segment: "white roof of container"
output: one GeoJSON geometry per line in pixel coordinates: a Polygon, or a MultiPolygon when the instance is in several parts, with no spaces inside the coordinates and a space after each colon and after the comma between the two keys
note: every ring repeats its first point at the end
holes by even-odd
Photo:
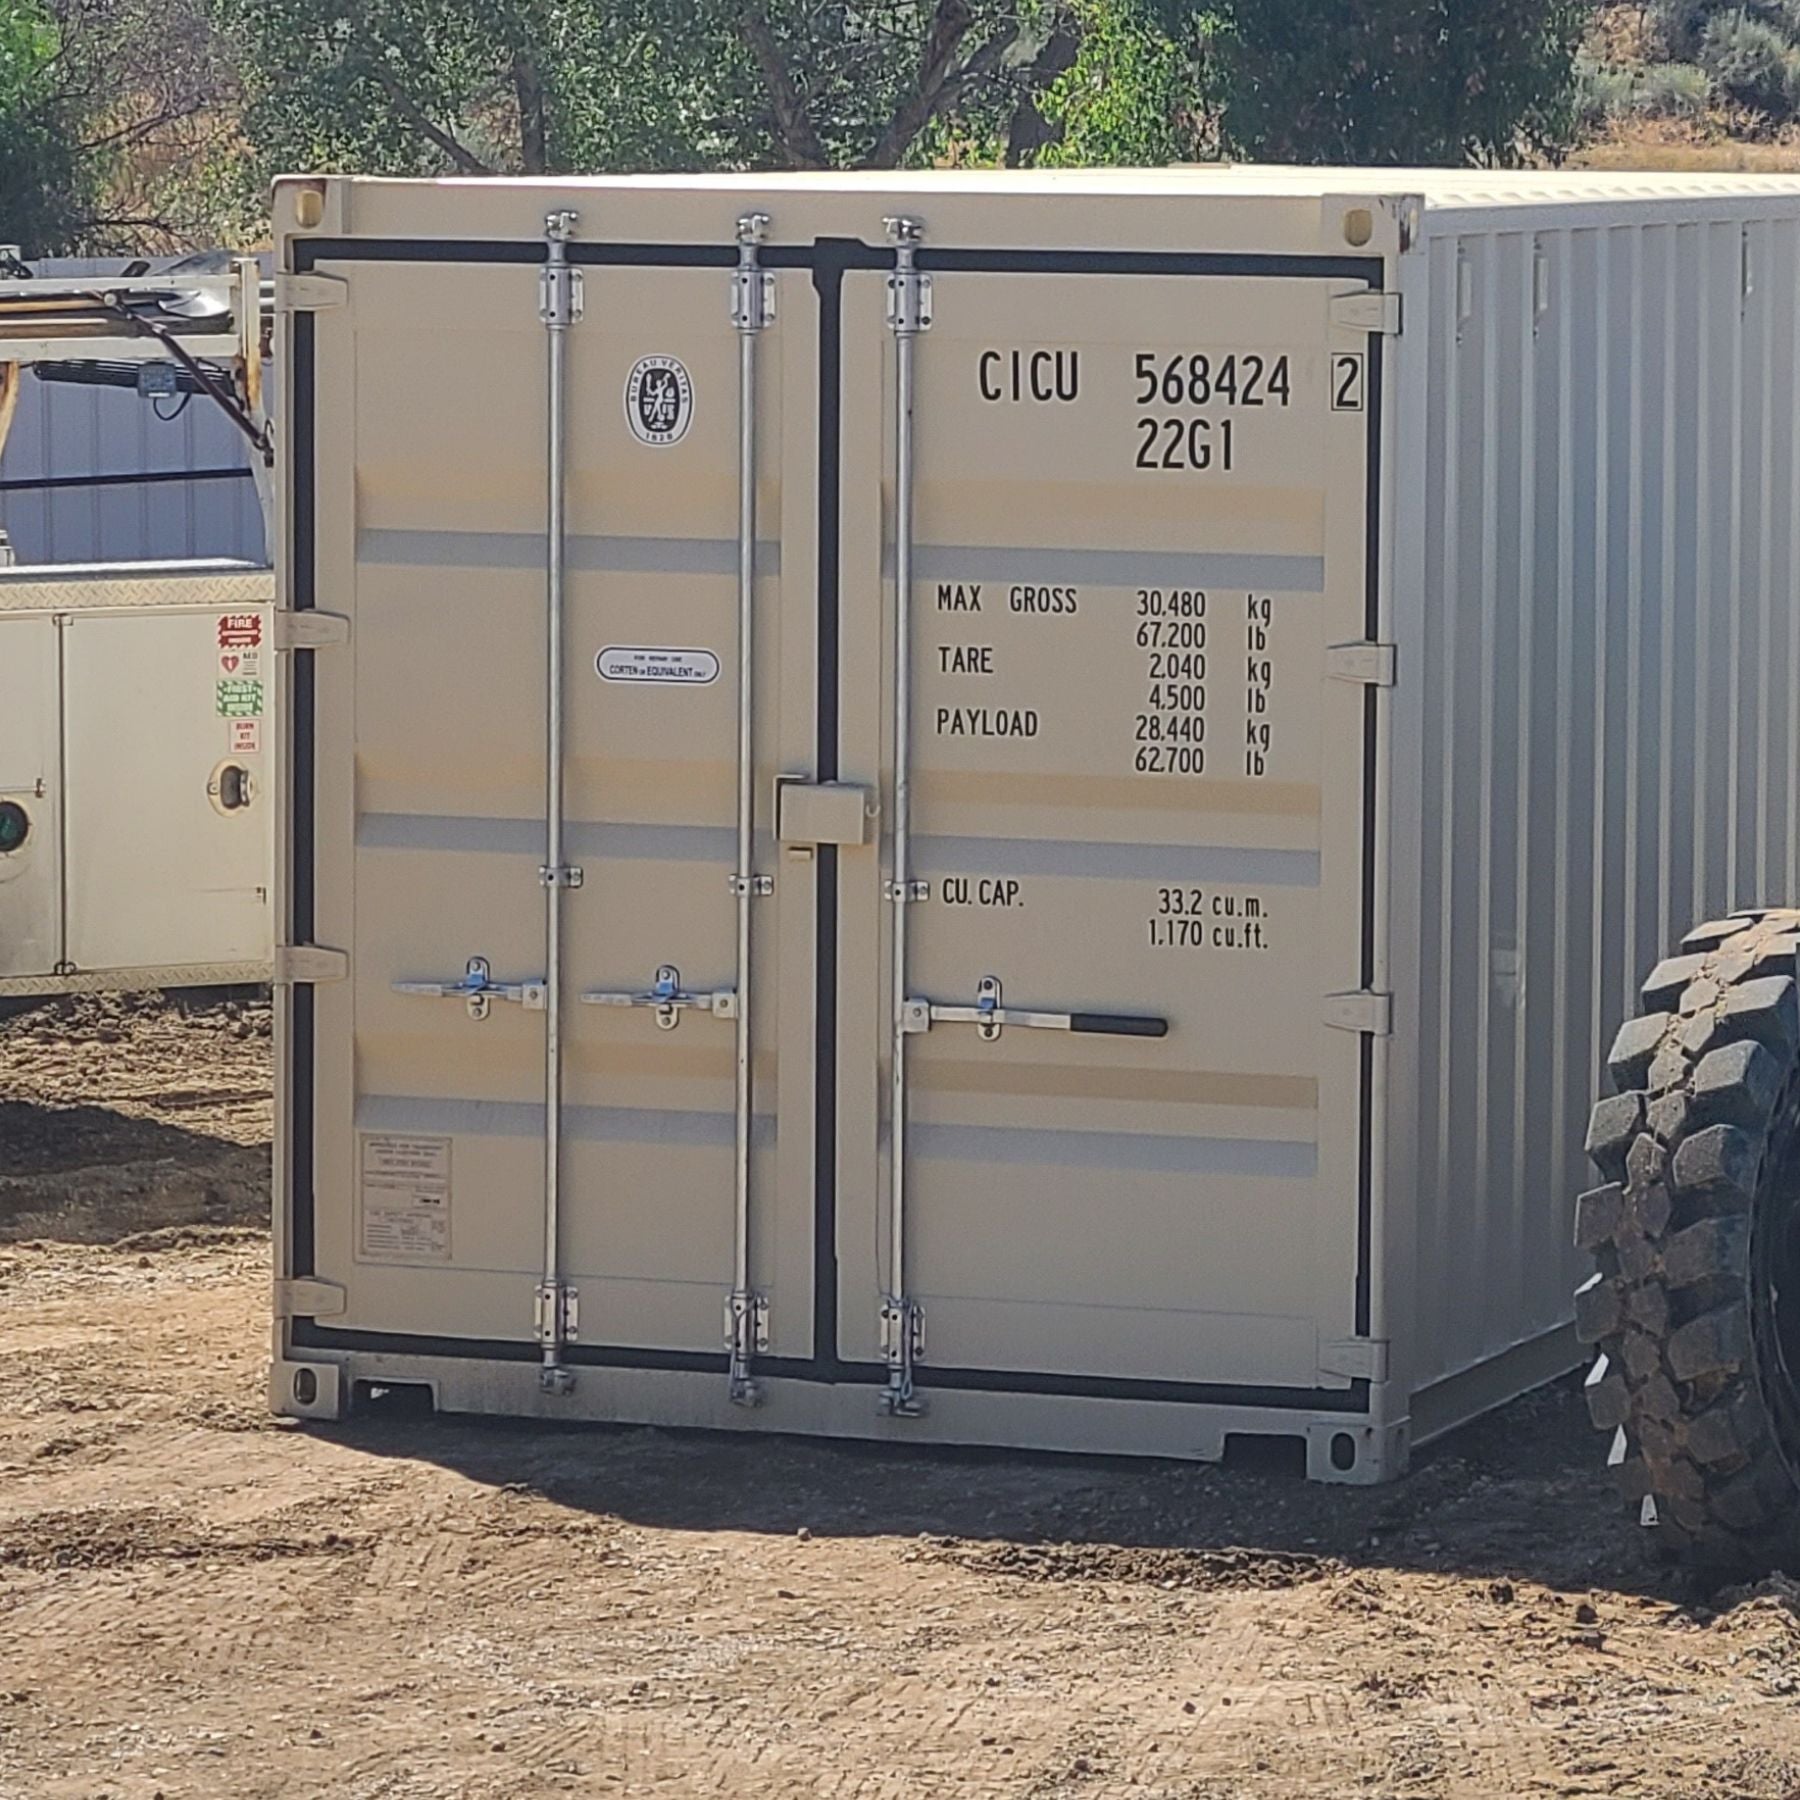
{"type": "Polygon", "coordinates": [[[658,187],[676,191],[752,190],[763,194],[791,191],[1053,194],[1060,193],[1299,199],[1359,193],[1418,196],[1433,210],[1527,205],[1686,201],[1743,197],[1800,199],[1800,173],[1526,170],[1305,166],[1217,163],[1165,167],[1067,170],[865,170],[861,171],[447,178],[419,182],[387,177],[351,177],[355,185],[557,189],[564,190],[658,187]]]}

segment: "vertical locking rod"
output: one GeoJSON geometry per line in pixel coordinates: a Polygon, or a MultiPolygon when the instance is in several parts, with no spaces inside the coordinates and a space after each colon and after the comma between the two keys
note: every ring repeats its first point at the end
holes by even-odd
{"type": "Polygon", "coordinates": [[[738,699],[738,771],[736,867],[732,885],[736,901],[736,951],[734,1279],[728,1308],[729,1394],[734,1404],[755,1405],[761,1396],[751,1368],[763,1306],[750,1287],[751,1176],[753,1109],[752,1062],[752,906],[759,888],[754,868],[754,688],[755,560],[757,528],[757,338],[770,322],[771,280],[759,266],[759,249],[770,222],[765,214],[749,213],[739,219],[737,229],[739,264],[734,280],[732,312],[739,339],[738,699]]]}
{"type": "Polygon", "coordinates": [[[891,1070],[889,1138],[889,1289],[882,1306],[882,1333],[889,1378],[881,1399],[882,1410],[897,1416],[913,1416],[922,1410],[915,1391],[914,1368],[920,1337],[919,1311],[909,1296],[906,1279],[907,1087],[908,907],[919,895],[912,876],[910,805],[913,542],[913,487],[915,354],[917,338],[929,323],[929,286],[915,264],[922,231],[916,219],[889,218],[885,228],[895,251],[895,268],[889,279],[888,318],[896,344],[895,412],[892,869],[888,892],[892,905],[891,960],[891,1070]]]}
{"type": "Polygon", "coordinates": [[[566,380],[568,332],[579,312],[579,272],[568,263],[567,244],[579,220],[576,211],[556,210],[545,217],[546,256],[540,310],[547,333],[548,404],[547,485],[546,831],[543,876],[546,937],[545,990],[545,1098],[543,1268],[536,1315],[542,1360],[539,1383],[547,1393],[562,1395],[573,1390],[574,1372],[563,1360],[573,1304],[562,1272],[560,1246],[560,1190],[563,1088],[561,1020],[562,914],[565,889],[570,883],[564,861],[563,775],[566,492],[566,380]]]}

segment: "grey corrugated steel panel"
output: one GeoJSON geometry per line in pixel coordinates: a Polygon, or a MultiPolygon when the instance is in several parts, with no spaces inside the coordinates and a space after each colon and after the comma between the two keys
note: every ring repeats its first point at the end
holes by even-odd
{"type": "Polygon", "coordinates": [[[1800,753],[1800,638],[1789,599],[1800,564],[1795,427],[1800,229],[1789,206],[1746,196],[1713,200],[1706,218],[1663,219],[1657,205],[1621,207],[1602,225],[1524,209],[1497,222],[1452,217],[1426,236],[1419,326],[1401,353],[1426,391],[1420,489],[1400,502],[1400,532],[1419,538],[1396,581],[1405,674],[1396,775],[1396,1013],[1417,1031],[1402,1053],[1391,1173],[1414,1214],[1414,1385],[1473,1366],[1563,1316],[1583,1263],[1571,1247],[1571,1197],[1594,1179],[1581,1151],[1585,1112],[1641,976],[1696,920],[1797,893],[1795,756],[1800,753]]]}
{"type": "MultiPolygon", "coordinates": [[[[224,556],[260,563],[267,557],[261,509],[252,480],[240,479],[30,490],[0,488],[0,525],[10,536],[20,562],[113,562],[224,556]]],[[[197,397],[172,421],[159,420],[150,402],[131,391],[43,382],[26,373],[10,437],[0,458],[0,478],[8,482],[47,477],[247,467],[245,439],[218,408],[197,397]]],[[[61,259],[34,265],[41,275],[115,272],[118,259],[61,259]]]]}

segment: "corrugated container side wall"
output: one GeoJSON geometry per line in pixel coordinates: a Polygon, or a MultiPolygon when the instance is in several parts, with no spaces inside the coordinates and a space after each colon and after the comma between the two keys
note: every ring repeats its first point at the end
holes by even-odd
{"type": "Polygon", "coordinates": [[[1394,967],[1397,991],[1391,1211],[1417,1222],[1412,1258],[1400,1247],[1389,1278],[1410,1284],[1412,1386],[1423,1387],[1565,1321],[1581,1266],[1571,1244],[1572,1196],[1592,1179],[1581,1153],[1585,1116],[1613,1036],[1647,970],[1694,922],[1732,908],[1799,896],[1796,757],[1800,757],[1800,630],[1793,613],[1800,544],[1795,423],[1800,332],[1800,226],[1790,205],[1722,216],[1723,204],[1670,223],[1609,222],[1586,210],[1574,225],[1537,209],[1512,228],[1459,229],[1445,218],[1423,246],[1425,319],[1408,322],[1407,354],[1426,359],[1422,491],[1399,497],[1395,627],[1401,640],[1395,775],[1394,967]]]}

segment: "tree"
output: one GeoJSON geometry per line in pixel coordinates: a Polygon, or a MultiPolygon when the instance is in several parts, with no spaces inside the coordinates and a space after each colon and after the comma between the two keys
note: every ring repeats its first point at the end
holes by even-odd
{"type": "Polygon", "coordinates": [[[1146,17],[1135,38],[1126,20],[1140,0],[566,0],[217,0],[247,70],[247,128],[264,175],[274,167],[351,167],[399,173],[644,169],[890,167],[926,161],[1026,159],[1068,135],[1068,125],[1123,143],[1120,107],[1099,108],[1069,81],[1086,43],[1085,75],[1100,69],[1099,42],[1140,46],[1161,35],[1146,17]]]}
{"type": "Polygon", "coordinates": [[[216,140],[229,133],[231,83],[212,29],[193,0],[0,0],[0,237],[21,243],[29,256],[71,251],[111,253],[183,247],[212,236],[213,215],[200,199],[216,140]]]}
{"type": "Polygon", "coordinates": [[[211,0],[243,67],[252,187],[280,168],[353,168],[394,174],[903,166],[955,162],[1156,163],[1222,153],[1301,161],[1489,163],[1557,150],[1573,130],[1572,59],[1587,0],[211,0]]]}
{"type": "Polygon", "coordinates": [[[59,100],[55,78],[59,40],[54,18],[34,0],[0,0],[0,235],[21,245],[26,256],[39,255],[63,245],[85,211],[77,142],[59,100]]]}
{"type": "Polygon", "coordinates": [[[1224,0],[1198,22],[1223,144],[1235,153],[1282,161],[1376,164],[1495,164],[1558,153],[1574,130],[1574,58],[1589,9],[1588,0],[1224,0]]]}

